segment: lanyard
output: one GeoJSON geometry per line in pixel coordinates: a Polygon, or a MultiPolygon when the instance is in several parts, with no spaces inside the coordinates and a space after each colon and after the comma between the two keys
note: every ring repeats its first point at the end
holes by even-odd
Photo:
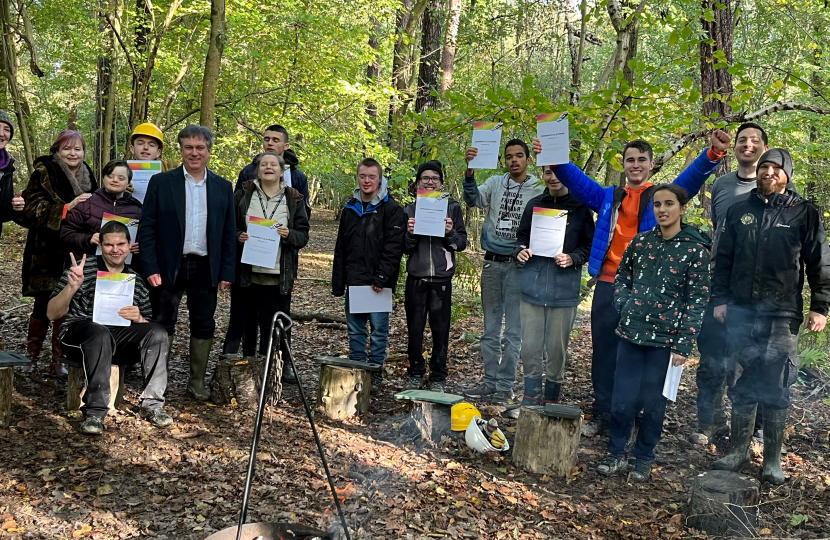
{"type": "Polygon", "coordinates": [[[271,220],[271,219],[279,207],[286,192],[283,191],[270,215],[266,216],[266,207],[263,201],[260,191],[257,192],[258,199],[263,213],[263,217],[266,217],[266,219],[271,220]]]}
{"type": "MultiPolygon", "coordinates": [[[[502,221],[505,217],[513,211],[515,204],[520,194],[523,183],[517,185],[517,192],[512,201],[510,205],[504,212],[500,212],[498,221],[502,221]]],[[[507,175],[505,187],[505,192],[506,198],[509,198],[511,189],[509,185],[510,180],[509,175],[507,175]]],[[[525,182],[527,178],[526,176],[525,182]]]]}

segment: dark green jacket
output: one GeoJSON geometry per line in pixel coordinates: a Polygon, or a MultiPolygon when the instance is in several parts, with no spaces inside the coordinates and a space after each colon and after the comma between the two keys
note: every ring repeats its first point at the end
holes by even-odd
{"type": "Polygon", "coordinates": [[[675,353],[687,357],[692,349],[701,324],[710,293],[710,239],[693,226],[684,223],[679,233],[670,240],[663,240],[659,225],[650,231],[638,234],[626,248],[616,274],[614,298],[615,306],[621,317],[616,333],[623,338],[639,345],[671,348],[675,353]]]}

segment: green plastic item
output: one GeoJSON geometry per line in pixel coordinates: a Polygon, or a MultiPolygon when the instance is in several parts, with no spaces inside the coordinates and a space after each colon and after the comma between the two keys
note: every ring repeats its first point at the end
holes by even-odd
{"type": "Polygon", "coordinates": [[[27,365],[31,363],[29,359],[17,353],[11,353],[3,351],[0,351],[0,367],[7,367],[19,365],[27,365]]]}
{"type": "Polygon", "coordinates": [[[354,361],[347,358],[324,356],[318,356],[314,358],[320,365],[330,365],[350,369],[357,369],[369,371],[377,371],[383,367],[379,364],[373,364],[371,363],[354,361]]]}
{"type": "Polygon", "coordinates": [[[394,398],[402,400],[422,401],[446,405],[453,405],[464,400],[463,396],[439,392],[435,392],[426,390],[406,390],[401,392],[394,394],[394,398]]]}

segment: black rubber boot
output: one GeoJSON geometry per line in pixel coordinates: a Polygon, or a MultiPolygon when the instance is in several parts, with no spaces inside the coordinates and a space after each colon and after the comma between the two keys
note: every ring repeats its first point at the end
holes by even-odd
{"type": "Polygon", "coordinates": [[[750,458],[749,449],[754,427],[754,422],[757,409],[757,404],[749,405],[733,405],[730,440],[730,452],[723,458],[713,463],[712,469],[717,470],[726,470],[736,472],[748,463],[750,458]]]}
{"type": "Polygon", "coordinates": [[[530,406],[539,405],[542,394],[542,378],[530,378],[524,377],[524,394],[521,402],[521,406],[530,406]]]}
{"type": "Polygon", "coordinates": [[[551,381],[547,380],[545,383],[544,395],[542,403],[544,404],[553,403],[558,403],[560,395],[561,389],[561,383],[551,381]]]}
{"type": "Polygon", "coordinates": [[[787,409],[770,409],[765,407],[763,410],[763,430],[764,436],[762,480],[770,483],[774,485],[781,485],[785,483],[785,477],[781,467],[780,454],[783,443],[784,433],[786,427],[787,409]]]}

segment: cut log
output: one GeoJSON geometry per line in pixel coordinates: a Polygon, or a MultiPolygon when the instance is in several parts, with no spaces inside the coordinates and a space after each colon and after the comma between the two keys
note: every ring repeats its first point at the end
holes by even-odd
{"type": "Polygon", "coordinates": [[[10,426],[12,415],[12,405],[13,383],[14,372],[12,367],[4,367],[0,369],[0,427],[7,428],[10,426]]]}
{"type": "Polygon", "coordinates": [[[451,406],[447,405],[423,401],[412,401],[412,407],[410,414],[424,441],[434,446],[439,445],[443,436],[457,439],[458,435],[451,430],[451,406]]]}
{"type": "Polygon", "coordinates": [[[334,419],[349,418],[357,414],[361,414],[367,411],[370,405],[371,375],[368,370],[340,367],[326,364],[322,364],[320,374],[317,395],[316,407],[328,417],[334,419]]]}
{"type": "Polygon", "coordinates": [[[517,424],[513,454],[513,460],[515,465],[531,473],[565,476],[569,475],[576,462],[581,430],[582,418],[563,418],[545,415],[543,407],[530,406],[521,408],[517,424]]]}
{"type": "Polygon", "coordinates": [[[258,406],[258,399],[261,386],[262,373],[264,368],[264,359],[249,357],[236,357],[228,359],[221,359],[216,364],[210,384],[211,396],[211,401],[218,405],[231,405],[234,399],[239,406],[255,410],[258,406]]]}
{"type": "Polygon", "coordinates": [[[758,505],[760,501],[760,485],[757,480],[748,476],[729,471],[713,470],[698,475],[694,480],[690,502],[684,511],[687,526],[703,531],[712,536],[757,537],[755,531],[758,526],[758,505]]]}
{"type": "MultiPolygon", "coordinates": [[[[76,411],[81,408],[86,382],[83,367],[76,363],[71,363],[65,362],[68,368],[67,391],[67,411],[76,411]]],[[[127,370],[117,365],[111,365],[110,383],[110,395],[108,405],[109,410],[114,410],[123,403],[124,397],[125,375],[127,370]]]]}
{"type": "Polygon", "coordinates": [[[320,312],[310,312],[296,311],[292,310],[290,315],[292,320],[308,322],[316,320],[317,322],[326,323],[339,323],[346,324],[346,320],[345,316],[336,315],[320,312]]]}

